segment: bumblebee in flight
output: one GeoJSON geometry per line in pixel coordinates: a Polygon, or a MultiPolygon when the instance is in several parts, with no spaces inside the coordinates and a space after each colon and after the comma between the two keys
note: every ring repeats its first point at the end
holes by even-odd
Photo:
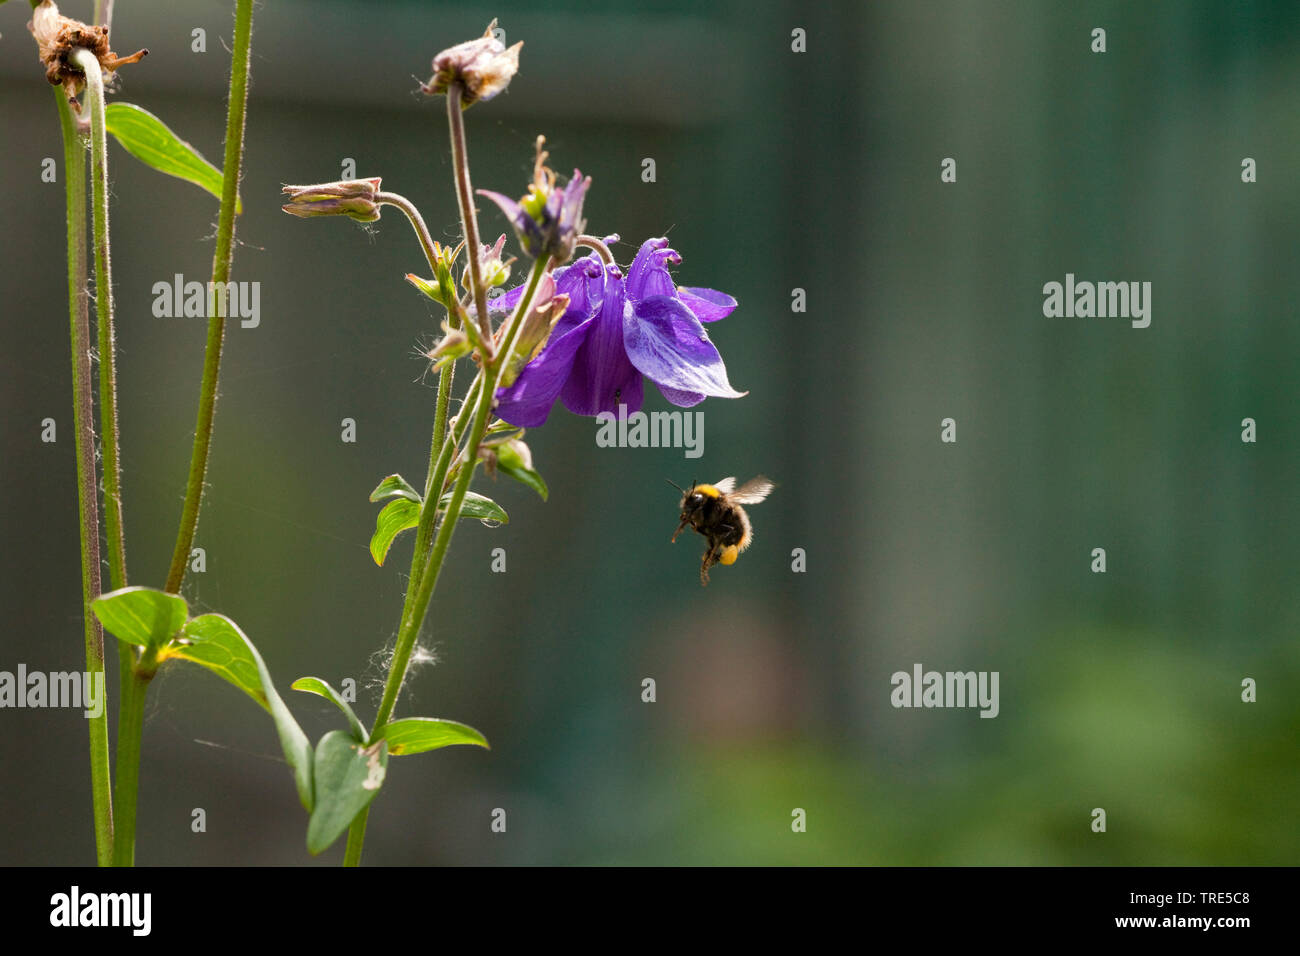
{"type": "Polygon", "coordinates": [[[707,539],[708,547],[703,557],[700,573],[702,585],[707,586],[709,579],[709,568],[716,563],[732,565],[753,540],[752,524],[742,505],[752,505],[763,501],[774,487],[770,480],[760,474],[736,490],[734,477],[727,477],[713,484],[693,483],[690,489],[683,489],[670,481],[682,493],[680,523],[672,538],[673,543],[687,524],[707,539]]]}

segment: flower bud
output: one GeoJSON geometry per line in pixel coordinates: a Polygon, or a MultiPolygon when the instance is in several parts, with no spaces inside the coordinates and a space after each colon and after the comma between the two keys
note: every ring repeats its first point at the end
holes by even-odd
{"type": "Polygon", "coordinates": [[[428,83],[420,86],[425,95],[445,94],[454,82],[462,86],[462,108],[467,108],[475,102],[489,100],[506,88],[518,69],[518,58],[522,40],[508,49],[492,34],[497,22],[494,18],[481,38],[456,45],[437,54],[432,62],[433,74],[428,83]]]}
{"type": "Polygon", "coordinates": [[[362,222],[372,222],[380,219],[380,208],[375,198],[380,190],[380,177],[356,179],[304,186],[285,185],[282,191],[290,196],[290,201],[281,208],[287,213],[304,218],[320,216],[345,215],[362,222]]]}
{"type": "MultiPolygon", "coordinates": [[[[509,280],[513,259],[506,261],[502,256],[506,237],[503,233],[493,246],[482,246],[479,258],[480,272],[485,289],[489,289],[503,285],[509,280]]],[[[472,291],[471,275],[468,263],[462,271],[461,284],[466,291],[472,291]]]]}
{"type": "Polygon", "coordinates": [[[523,320],[509,365],[503,369],[498,385],[502,388],[509,388],[527,364],[544,346],[555,324],[568,308],[570,297],[566,294],[555,294],[555,280],[548,272],[540,281],[528,314],[523,320]]]}
{"type": "Polygon", "coordinates": [[[438,302],[454,314],[460,309],[451,275],[451,268],[460,251],[465,246],[463,241],[453,249],[434,242],[433,247],[433,256],[435,268],[435,276],[431,279],[424,279],[413,274],[406,274],[405,279],[433,300],[438,302]]]}
{"type": "Polygon", "coordinates": [[[433,369],[437,370],[461,357],[470,353],[474,349],[471,341],[463,329],[452,329],[444,322],[443,327],[445,335],[441,342],[427,353],[426,357],[434,362],[433,369]]]}

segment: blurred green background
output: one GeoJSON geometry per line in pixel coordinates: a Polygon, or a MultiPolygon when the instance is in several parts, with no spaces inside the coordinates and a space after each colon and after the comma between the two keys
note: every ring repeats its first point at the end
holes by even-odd
{"type": "MultiPolygon", "coordinates": [[[[552,491],[547,504],[516,483],[476,484],[510,510],[508,527],[460,529],[421,642],[437,658],[410,679],[398,712],[458,718],[484,731],[494,749],[456,748],[396,761],[369,820],[366,863],[1295,864],[1300,857],[1297,469],[1297,241],[1300,237],[1300,12],[1294,3],[793,3],[465,4],[271,2],[257,10],[236,278],[261,282],[261,327],[229,327],[209,487],[198,534],[208,565],[185,586],[192,608],[230,614],[252,638],[312,739],[342,723],[327,702],[286,690],[298,675],[357,679],[362,718],[373,716],[402,599],[409,535],[379,569],[366,552],[377,509],[365,497],[384,474],[423,475],[434,392],[413,352],[437,333],[437,312],[401,276],[427,270],[406,222],[299,221],[279,212],[281,184],[339,179],[344,159],[419,204],[437,238],[457,234],[442,104],[415,91],[437,50],[479,34],[492,17],[525,49],[509,93],[466,114],[475,186],[521,195],[543,132],[556,170],[590,173],[589,231],[622,233],[625,266],[643,238],[667,234],[684,259],[677,281],[730,291],[742,306],[712,331],[744,400],[706,402],[704,458],[669,449],[597,449],[595,423],[558,409],[528,440],[552,491]],[[780,485],[752,514],[757,543],[699,587],[700,538],[671,545],[678,483],[764,472],[780,485]],[[928,669],[1000,671],[1001,714],[891,708],[889,675],[919,662],[928,669]],[[1152,282],[1153,324],[1043,317],[1041,287],[1065,277],[1152,282]],[[358,421],[358,442],[339,442],[341,418],[358,421]],[[492,548],[507,549],[507,574],[489,572],[492,548]],[[1107,574],[1089,572],[1092,548],[1107,549],[1107,574]],[[1240,702],[1242,678],[1258,680],[1258,703],[1240,702]],[[958,182],[940,183],[942,158],[957,159],[958,182]],[[958,443],[938,441],[944,417],[957,420],[958,443]],[[1106,808],[1108,833],[1090,832],[1092,808],[1106,808]],[[488,830],[495,807],[508,810],[507,834],[488,830]],[[1257,160],[1259,182],[1241,183],[1242,158],[1257,160]],[[1258,421],[1258,443],[1240,441],[1242,418],[1258,421]],[[808,312],[791,313],[792,288],[807,290],[808,312]],[[793,28],[807,30],[807,54],[790,52],[793,28]],[[640,701],[642,678],[656,678],[657,703],[640,701]],[[791,573],[791,549],[806,549],[807,573],[791,573]],[[793,808],[807,810],[807,833],[790,832],[793,808]],[[1089,51],[1096,26],[1107,29],[1107,53],[1089,51]],[[657,183],[640,181],[644,157],[656,159],[657,183]]],[[[64,270],[63,185],[40,182],[41,158],[61,156],[55,110],[25,27],[27,3],[0,7],[0,307],[2,314],[0,669],[80,670],[82,660],[64,270]],[[44,417],[59,420],[59,442],[38,441],[44,417]]],[[[194,187],[147,170],[112,143],[113,227],[129,568],[133,583],[161,585],[173,543],[188,461],[205,322],[152,316],[153,282],[208,277],[217,203],[194,187]]],[[[137,860],[143,864],[335,864],[343,841],[314,862],[304,850],[305,822],[269,718],[235,690],[200,669],[173,664],[155,681],[145,731],[137,860]],[[194,807],[207,810],[207,832],[190,832],[194,807]]],[[[0,862],[93,862],[85,724],[78,711],[0,710],[0,862]]],[[[119,54],[147,45],[147,61],[122,73],[119,98],[151,109],[214,161],[221,157],[232,4],[121,0],[112,29],[119,54]],[[207,30],[207,53],[190,52],[196,27],[207,30]]],[[[492,206],[482,208],[485,235],[505,228],[492,206]]],[[[648,385],[647,410],[671,407],[648,385]]]]}

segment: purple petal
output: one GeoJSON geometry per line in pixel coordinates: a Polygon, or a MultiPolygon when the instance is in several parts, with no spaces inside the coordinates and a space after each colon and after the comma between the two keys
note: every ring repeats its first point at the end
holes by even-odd
{"type": "Polygon", "coordinates": [[[702,393],[677,390],[660,385],[656,385],[669,402],[679,407],[691,407],[703,401],[707,397],[702,393]]]}
{"type": "Polygon", "coordinates": [[[570,298],[569,311],[580,310],[585,315],[589,315],[599,308],[602,302],[605,277],[604,269],[597,257],[593,254],[576,260],[570,265],[556,270],[553,274],[556,279],[556,294],[568,294],[570,298]]]}
{"type": "Polygon", "coordinates": [[[562,192],[562,203],[557,217],[562,229],[580,231],[586,225],[581,218],[585,194],[591,184],[590,177],[583,178],[579,170],[575,168],[572,178],[562,192]]]}
{"type": "Polygon", "coordinates": [[[521,205],[514,200],[502,194],[488,190],[478,189],[475,193],[490,199],[498,205],[508,220],[513,224],[522,216],[527,216],[521,205]]]}
{"type": "Polygon", "coordinates": [[[592,326],[574,360],[571,373],[561,393],[562,402],[573,413],[592,417],[601,412],[618,413],[618,404],[626,404],[630,411],[640,410],[643,398],[641,374],[629,360],[624,348],[623,317],[625,294],[622,278],[610,275],[606,282],[602,307],[592,321],[592,326]]]}
{"type": "Polygon", "coordinates": [[[541,353],[526,366],[509,389],[498,389],[496,414],[504,420],[519,427],[538,427],[545,423],[556,400],[572,372],[575,358],[595,323],[595,317],[586,317],[571,309],[558,321],[541,353]]]}
{"type": "MultiPolygon", "coordinates": [[[[556,281],[556,292],[570,295],[570,310],[580,308],[586,313],[599,306],[603,284],[603,271],[597,256],[593,255],[575,261],[570,265],[556,269],[551,275],[556,281]]],[[[497,297],[489,296],[489,312],[512,313],[522,296],[527,284],[525,281],[497,297]]],[[[472,305],[469,313],[475,314],[472,305]]]]}
{"type": "Polygon", "coordinates": [[[498,205],[514,230],[521,245],[528,254],[535,257],[539,246],[543,238],[539,225],[524,209],[521,204],[500,193],[479,189],[476,193],[490,199],[498,205]]]}
{"type": "Polygon", "coordinates": [[[627,357],[633,365],[663,390],[717,397],[737,398],[747,394],[733,389],[728,380],[723,360],[699,321],[687,307],[671,297],[659,295],[643,299],[633,307],[630,302],[624,312],[623,339],[627,357]]]}
{"type": "MultiPolygon", "coordinates": [[[[522,297],[526,284],[522,284],[500,295],[488,297],[488,306],[489,312],[496,312],[509,313],[513,311],[522,297]]],[[[475,309],[471,306],[470,313],[474,313],[475,309]]]]}
{"type": "MultiPolygon", "coordinates": [[[[648,239],[642,244],[627,273],[627,292],[630,298],[636,300],[651,294],[672,294],[671,280],[661,262],[656,260],[656,254],[667,247],[668,241],[666,237],[648,239]],[[655,288],[646,289],[647,282],[651,277],[651,273],[656,269],[663,272],[669,284],[667,290],[655,288]]],[[[662,282],[650,282],[657,287],[662,282]]]]}
{"type": "Polygon", "coordinates": [[[690,309],[701,322],[712,322],[726,317],[736,308],[738,303],[734,297],[712,289],[682,286],[677,288],[677,298],[690,309]]]}

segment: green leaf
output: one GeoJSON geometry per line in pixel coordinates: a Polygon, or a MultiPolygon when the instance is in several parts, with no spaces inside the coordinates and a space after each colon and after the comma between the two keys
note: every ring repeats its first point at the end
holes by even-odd
{"type": "Polygon", "coordinates": [[[92,609],[104,628],[120,640],[143,647],[161,647],[184,625],[188,614],[188,607],[183,598],[157,589],[133,586],[120,589],[98,597],[92,603],[92,609]]]}
{"type": "MultiPolygon", "coordinates": [[[[471,518],[503,524],[508,523],[508,515],[498,504],[491,499],[473,492],[467,491],[464,496],[460,518],[464,519],[471,518]]],[[[453,492],[449,492],[440,499],[439,508],[445,511],[451,503],[453,492]]]]}
{"type": "Polygon", "coordinates": [[[382,566],[391,545],[396,536],[403,531],[414,527],[418,524],[421,508],[419,504],[406,498],[396,498],[382,509],[376,518],[376,530],[370,542],[370,552],[377,565],[382,566]]]}
{"type": "Polygon", "coordinates": [[[394,756],[415,754],[452,745],[471,744],[490,749],[488,742],[480,732],[469,726],[455,721],[432,718],[417,717],[400,719],[386,724],[380,733],[380,737],[388,742],[389,753],[394,756]]]}
{"type": "Polygon", "coordinates": [[[263,660],[250,640],[234,622],[221,614],[206,614],[192,619],[184,626],[181,636],[164,650],[159,659],[177,657],[203,666],[248,694],[270,713],[275,723],[285,757],[293,770],[300,800],[309,812],[313,806],[312,752],[310,742],[278,694],[263,660]]]}
{"type": "MultiPolygon", "coordinates": [[[[220,199],[223,186],[223,173],[202,157],[189,143],[182,140],[158,118],[140,107],[125,102],[112,102],[105,108],[106,130],[113,134],[126,151],[147,165],[163,173],[194,183],[220,199]]],[[[236,213],[242,213],[242,202],[236,196],[236,213]]]]}
{"type": "Polygon", "coordinates": [[[406,280],[427,296],[437,302],[442,303],[441,294],[436,282],[424,279],[414,274],[409,273],[405,275],[406,280]]]}
{"type": "Polygon", "coordinates": [[[368,499],[372,502],[377,502],[386,498],[395,497],[402,497],[417,503],[422,503],[422,497],[400,474],[394,474],[385,478],[371,493],[368,499]]]}
{"type": "Polygon", "coordinates": [[[524,429],[510,424],[500,419],[489,426],[479,447],[490,447],[504,443],[518,437],[524,433],[524,429]]]}
{"type": "Polygon", "coordinates": [[[444,296],[444,292],[436,280],[429,280],[409,273],[404,276],[408,282],[427,296],[445,307],[449,306],[448,301],[444,296]]]}
{"type": "MultiPolygon", "coordinates": [[[[401,532],[417,526],[420,517],[421,505],[404,497],[397,497],[382,509],[376,518],[376,530],[370,542],[370,552],[377,565],[382,566],[393,541],[401,532]]],[[[475,518],[482,521],[503,524],[508,522],[508,515],[498,504],[486,497],[473,492],[466,492],[462,505],[461,519],[475,518]]],[[[452,492],[448,492],[440,501],[439,509],[444,510],[451,504],[452,492]]]]}
{"type": "Polygon", "coordinates": [[[541,475],[531,467],[531,455],[523,454],[517,446],[525,444],[521,441],[511,440],[497,449],[497,470],[511,478],[524,484],[536,491],[544,501],[548,499],[548,487],[541,475]]]}
{"type": "Polygon", "coordinates": [[[386,775],[388,753],[387,742],[382,740],[369,749],[342,731],[331,731],[321,738],[315,752],[316,803],[310,817],[307,834],[307,848],[314,856],[328,848],[350,825],[352,821],[376,796],[386,775]]]}
{"type": "Polygon", "coordinates": [[[321,679],[313,677],[301,677],[290,686],[295,690],[316,694],[333,702],[346,716],[353,732],[353,737],[360,742],[365,742],[370,735],[347,701],[327,682],[321,679]]]}

